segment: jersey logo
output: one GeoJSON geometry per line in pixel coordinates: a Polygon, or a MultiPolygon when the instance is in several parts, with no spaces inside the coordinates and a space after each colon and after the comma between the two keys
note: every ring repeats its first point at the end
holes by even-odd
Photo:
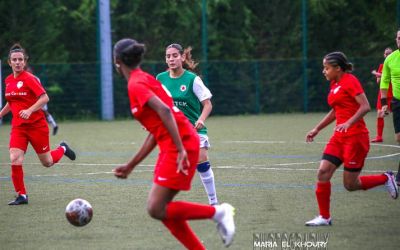
{"type": "Polygon", "coordinates": [[[336,87],[334,90],[333,88],[333,93],[336,94],[339,90],[341,87],[342,86],[340,86],[336,87]]]}
{"type": "Polygon", "coordinates": [[[132,114],[135,114],[138,110],[139,109],[135,107],[131,109],[132,114]]]}
{"type": "Polygon", "coordinates": [[[186,91],[187,87],[185,85],[181,85],[180,88],[180,89],[182,92],[186,91]]]}
{"type": "Polygon", "coordinates": [[[17,88],[19,89],[23,86],[23,82],[21,81],[20,80],[17,84],[17,88]]]}

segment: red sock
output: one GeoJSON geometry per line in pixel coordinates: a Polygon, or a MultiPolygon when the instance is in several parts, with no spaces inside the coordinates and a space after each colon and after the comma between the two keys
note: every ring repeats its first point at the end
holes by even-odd
{"type": "Polygon", "coordinates": [[[64,149],[60,146],[50,152],[52,157],[53,161],[54,164],[58,162],[59,162],[59,160],[63,157],[64,153],[64,149]]]}
{"type": "Polygon", "coordinates": [[[384,122],[384,118],[377,118],[377,135],[378,137],[382,137],[383,136],[384,122]]]}
{"type": "Polygon", "coordinates": [[[187,222],[188,221],[182,220],[170,220],[166,219],[162,221],[165,226],[167,227],[174,237],[180,241],[187,249],[194,250],[204,250],[206,249],[195,234],[194,233],[187,222]]]}
{"type": "Polygon", "coordinates": [[[216,211],[214,207],[210,205],[205,205],[201,204],[182,201],[175,201],[167,204],[166,211],[166,219],[171,220],[188,220],[205,219],[209,219],[213,217],[216,211]]]}
{"type": "Polygon", "coordinates": [[[361,186],[363,190],[367,190],[377,186],[385,184],[386,180],[387,182],[387,177],[385,174],[382,174],[378,175],[371,175],[361,176],[359,177],[361,184],[361,186]]]}
{"type": "Polygon", "coordinates": [[[317,182],[317,186],[315,191],[320,213],[321,216],[326,219],[330,218],[330,205],[331,187],[331,183],[329,182],[317,182]]]}
{"type": "Polygon", "coordinates": [[[11,165],[11,176],[14,187],[16,192],[20,195],[26,195],[26,191],[24,183],[24,174],[22,165],[11,165]]]}

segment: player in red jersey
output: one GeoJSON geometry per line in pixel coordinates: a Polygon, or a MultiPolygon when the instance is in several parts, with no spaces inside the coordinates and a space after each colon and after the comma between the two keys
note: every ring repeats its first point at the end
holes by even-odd
{"type": "MultiPolygon", "coordinates": [[[[379,89],[376,107],[377,111],[377,136],[373,139],[370,141],[375,143],[379,142],[383,142],[384,117],[382,117],[381,112],[382,107],[381,100],[381,94],[379,89]]],[[[379,64],[378,70],[373,70],[371,74],[375,75],[378,86],[380,85],[380,81],[382,73],[383,64],[379,64]]],[[[391,107],[390,106],[393,95],[392,91],[392,87],[390,83],[387,95],[388,110],[391,111],[391,107]]],[[[384,50],[384,59],[394,51],[389,47],[384,50]]]]}
{"type": "Polygon", "coordinates": [[[145,49],[144,45],[132,39],[125,38],[117,42],[114,47],[114,61],[116,69],[128,82],[128,93],[132,115],[146,128],[149,133],[143,145],[130,161],[125,164],[114,169],[115,176],[119,178],[127,178],[132,171],[158,144],[159,150],[158,159],[154,171],[153,184],[147,202],[147,210],[150,216],[161,221],[180,242],[188,249],[206,249],[191,229],[187,221],[199,219],[214,219],[225,246],[229,246],[233,239],[235,228],[233,217],[235,208],[226,203],[214,206],[173,200],[180,190],[189,190],[192,178],[195,172],[199,154],[199,139],[195,130],[181,111],[173,105],[173,101],[159,81],[149,74],[140,69],[140,65],[145,49]]]}
{"type": "Polygon", "coordinates": [[[15,205],[28,204],[28,198],[24,182],[23,163],[25,153],[30,142],[44,167],[50,167],[59,161],[64,154],[73,161],[76,157],[75,154],[65,142],[61,142],[59,147],[54,150],[50,151],[49,140],[49,129],[43,112],[41,109],[49,100],[48,96],[40,83],[35,76],[25,70],[28,58],[24,50],[18,43],[11,47],[8,57],[8,62],[13,72],[5,80],[5,98],[7,102],[0,112],[0,119],[11,111],[12,115],[9,149],[11,164],[11,177],[17,196],[15,200],[9,203],[9,205],[15,205]]]}
{"type": "Polygon", "coordinates": [[[315,136],[324,128],[336,120],[333,136],[331,137],[324,150],[318,172],[316,188],[316,196],[319,208],[319,216],[305,223],[308,226],[318,226],[331,225],[330,207],[331,185],[330,181],[337,168],[343,163],[344,167],[343,178],[344,187],[349,191],[361,190],[366,190],[381,185],[385,185],[392,198],[396,199],[398,196],[398,189],[394,179],[393,173],[389,171],[384,174],[360,176],[361,171],[364,165],[364,162],[369,150],[369,139],[368,132],[363,118],[366,113],[370,111],[370,107],[362,86],[356,77],[349,73],[352,69],[352,64],[348,62],[347,57],[341,52],[332,52],[325,56],[323,60],[323,74],[330,83],[330,92],[328,96],[328,103],[332,109],[312,130],[307,133],[306,138],[306,142],[312,142],[315,136]]]}

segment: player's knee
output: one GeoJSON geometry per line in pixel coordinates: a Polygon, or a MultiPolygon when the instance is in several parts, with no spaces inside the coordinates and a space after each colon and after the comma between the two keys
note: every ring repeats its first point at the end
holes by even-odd
{"type": "Polygon", "coordinates": [[[347,191],[355,191],[359,189],[357,184],[356,183],[348,182],[344,182],[344,186],[347,191]]]}
{"type": "Polygon", "coordinates": [[[160,220],[164,219],[165,215],[164,217],[165,211],[164,213],[164,208],[162,208],[155,203],[151,203],[151,202],[147,204],[147,211],[150,216],[155,219],[160,220]]]}
{"type": "Polygon", "coordinates": [[[44,167],[48,168],[54,165],[55,164],[51,161],[46,160],[42,160],[41,162],[44,167]]]}
{"type": "Polygon", "coordinates": [[[23,163],[24,157],[20,155],[16,154],[10,154],[10,160],[12,165],[22,165],[23,163]]]}

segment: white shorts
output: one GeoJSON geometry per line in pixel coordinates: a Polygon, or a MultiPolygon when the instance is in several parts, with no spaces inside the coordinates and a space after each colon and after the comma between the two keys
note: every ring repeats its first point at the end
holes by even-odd
{"type": "Polygon", "coordinates": [[[209,139],[207,135],[202,134],[198,134],[200,139],[200,148],[204,148],[209,149],[211,146],[209,142],[209,139]]]}

